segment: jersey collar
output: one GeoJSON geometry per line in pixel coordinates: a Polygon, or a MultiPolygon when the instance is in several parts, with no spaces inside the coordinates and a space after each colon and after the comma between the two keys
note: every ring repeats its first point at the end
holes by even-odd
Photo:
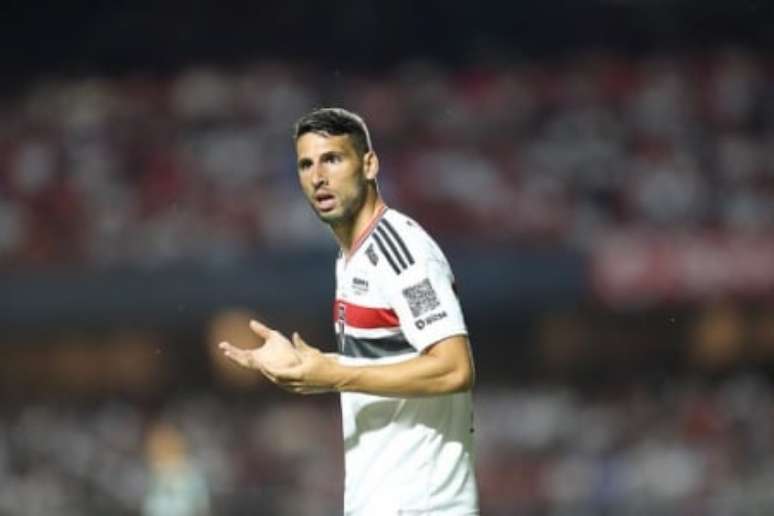
{"type": "Polygon", "coordinates": [[[377,211],[368,225],[358,238],[357,237],[349,253],[343,253],[347,262],[357,251],[372,232],[383,216],[387,209],[387,205],[382,205],[377,211]]]}

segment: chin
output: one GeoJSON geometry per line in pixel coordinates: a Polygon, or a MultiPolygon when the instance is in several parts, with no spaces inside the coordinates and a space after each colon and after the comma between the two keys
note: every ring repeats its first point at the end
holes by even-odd
{"type": "Polygon", "coordinates": [[[323,222],[329,225],[338,225],[347,222],[352,219],[347,213],[338,210],[334,210],[329,212],[317,212],[319,218],[323,222]]]}

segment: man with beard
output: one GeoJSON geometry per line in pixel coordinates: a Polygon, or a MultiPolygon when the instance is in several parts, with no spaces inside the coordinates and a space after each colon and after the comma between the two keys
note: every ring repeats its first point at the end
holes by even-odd
{"type": "Polygon", "coordinates": [[[293,332],[291,339],[255,320],[250,327],[265,343],[256,349],[239,349],[225,342],[220,344],[226,355],[240,365],[261,371],[268,379],[284,389],[301,394],[340,392],[345,453],[345,514],[350,516],[445,515],[466,516],[479,514],[473,462],[471,394],[475,373],[467,332],[449,264],[435,241],[411,218],[385,205],[376,183],[380,165],[365,124],[358,115],[339,108],[321,108],[305,115],[296,122],[294,134],[299,182],[314,212],[331,230],[341,249],[336,262],[336,297],[333,314],[339,353],[324,354],[293,332]]]}

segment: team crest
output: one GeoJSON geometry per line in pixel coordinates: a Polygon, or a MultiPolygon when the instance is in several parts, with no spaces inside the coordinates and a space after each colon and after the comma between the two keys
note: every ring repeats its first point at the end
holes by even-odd
{"type": "Polygon", "coordinates": [[[376,266],[378,262],[378,256],[374,249],[372,244],[366,248],[366,254],[369,260],[372,264],[372,265],[376,266]]]}

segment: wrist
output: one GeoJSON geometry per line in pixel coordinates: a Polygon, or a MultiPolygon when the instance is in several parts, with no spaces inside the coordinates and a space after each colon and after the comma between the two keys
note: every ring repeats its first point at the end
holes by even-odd
{"type": "Polygon", "coordinates": [[[358,369],[354,367],[341,364],[336,360],[333,366],[333,373],[332,378],[333,380],[332,389],[337,392],[345,392],[350,390],[353,383],[353,380],[357,374],[358,369]]]}

